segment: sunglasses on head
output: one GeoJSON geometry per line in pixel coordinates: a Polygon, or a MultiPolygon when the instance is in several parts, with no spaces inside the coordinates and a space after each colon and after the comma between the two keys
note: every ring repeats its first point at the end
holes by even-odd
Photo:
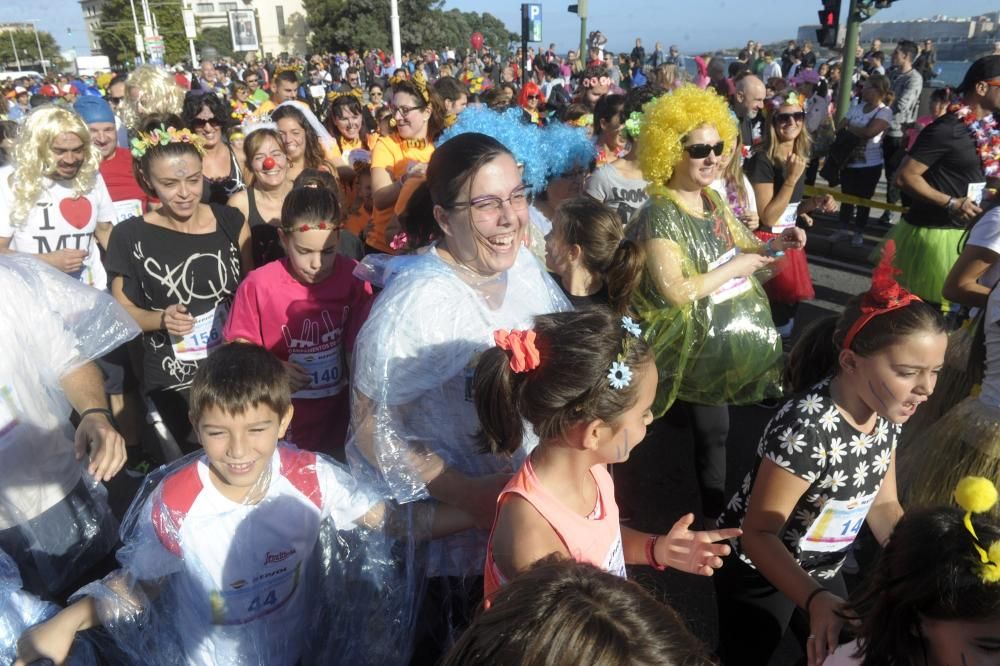
{"type": "Polygon", "coordinates": [[[702,159],[707,158],[710,153],[714,153],[715,156],[721,156],[725,147],[724,142],[721,141],[713,145],[709,144],[693,144],[683,147],[692,159],[702,159]]]}
{"type": "Polygon", "coordinates": [[[775,118],[779,124],[783,124],[788,123],[794,120],[796,123],[802,123],[805,117],[805,113],[801,111],[797,112],[781,113],[776,114],[775,118]]]}
{"type": "Polygon", "coordinates": [[[195,118],[191,124],[193,129],[200,129],[210,124],[217,128],[223,126],[223,121],[216,118],[207,119],[195,118]]]}

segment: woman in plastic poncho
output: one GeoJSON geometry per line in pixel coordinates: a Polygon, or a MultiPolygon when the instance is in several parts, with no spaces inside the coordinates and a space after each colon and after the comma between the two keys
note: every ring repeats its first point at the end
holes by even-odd
{"type": "Polygon", "coordinates": [[[423,571],[429,582],[419,617],[414,663],[435,663],[461,629],[481,596],[487,531],[494,517],[497,496],[526,451],[513,459],[483,453],[477,437],[480,428],[472,394],[472,381],[479,354],[493,345],[495,329],[529,328],[534,315],[570,309],[567,301],[535,256],[522,245],[528,223],[528,194],[512,154],[496,140],[479,133],[466,133],[446,141],[430,156],[425,187],[432,203],[421,215],[432,216],[441,232],[425,252],[392,259],[385,271],[389,278],[355,344],[352,427],[347,455],[357,474],[374,474],[387,496],[402,504],[430,500],[465,508],[478,527],[430,542],[423,571]]]}
{"type": "Polygon", "coordinates": [[[659,418],[676,402],[686,412],[693,429],[697,470],[704,516],[715,519],[721,512],[724,503],[726,448],[729,425],[728,405],[751,403],[781,394],[781,344],[761,285],[775,256],[787,249],[804,247],[805,234],[794,227],[764,245],[747,230],[711,188],[727,144],[737,140],[737,128],[724,100],[712,91],[684,85],[673,93],[648,103],[643,109],[639,161],[651,198],[630,225],[626,235],[645,244],[648,270],[634,299],[635,310],[646,323],[649,341],[655,352],[660,381],[653,412],[659,418]]]}

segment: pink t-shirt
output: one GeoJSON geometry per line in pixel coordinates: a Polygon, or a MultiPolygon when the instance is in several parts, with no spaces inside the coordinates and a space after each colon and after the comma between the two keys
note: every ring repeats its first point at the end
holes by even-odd
{"type": "Polygon", "coordinates": [[[347,357],[352,352],[358,332],[368,316],[373,299],[372,286],[352,276],[356,261],[337,255],[331,275],[318,284],[303,284],[292,275],[287,258],[269,263],[251,272],[238,289],[224,332],[227,342],[240,339],[263,346],[282,360],[297,363],[312,376],[312,384],[293,394],[294,416],[286,439],[304,449],[329,453],[343,461],[344,442],[349,419],[349,383],[347,357]]]}

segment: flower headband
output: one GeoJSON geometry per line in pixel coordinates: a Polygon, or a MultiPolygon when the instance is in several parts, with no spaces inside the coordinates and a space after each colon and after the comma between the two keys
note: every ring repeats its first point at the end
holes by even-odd
{"type": "Polygon", "coordinates": [[[597,86],[611,86],[611,79],[606,76],[593,76],[591,77],[582,79],[581,84],[584,88],[589,88],[597,86]]]}
{"type": "Polygon", "coordinates": [[[633,375],[631,368],[627,365],[627,359],[633,347],[643,334],[639,324],[626,315],[621,320],[621,326],[627,333],[622,340],[622,348],[615,360],[611,365],[607,377],[612,389],[620,390],[628,387],[632,381],[633,375]]]}
{"type": "Polygon", "coordinates": [[[643,117],[642,113],[638,111],[633,111],[625,122],[624,125],[626,133],[632,138],[634,139],[638,137],[640,133],[640,124],[643,117]]]}
{"type": "Polygon", "coordinates": [[[970,476],[962,479],[956,487],[954,494],[956,501],[966,512],[962,523],[973,538],[973,545],[982,564],[979,574],[983,581],[987,583],[995,583],[1000,582],[1000,541],[996,541],[987,548],[981,543],[972,524],[971,518],[973,513],[983,513],[989,511],[997,503],[998,495],[995,485],[987,478],[970,476]]]}
{"type": "Polygon", "coordinates": [[[593,113],[587,113],[576,119],[568,122],[567,124],[575,127],[584,128],[591,127],[593,124],[593,113]]]}
{"type": "Polygon", "coordinates": [[[845,336],[842,348],[848,349],[859,331],[875,317],[907,306],[913,302],[922,300],[897,283],[893,276],[900,271],[891,264],[895,251],[895,244],[893,240],[888,240],[884,246],[881,260],[878,267],[873,271],[871,288],[863,296],[860,309],[862,314],[851,326],[845,336]]]}
{"type": "Polygon", "coordinates": [[[795,106],[804,107],[803,99],[794,89],[786,93],[775,95],[768,100],[768,104],[772,112],[776,111],[782,106],[795,106]]]}
{"type": "Polygon", "coordinates": [[[198,151],[199,155],[204,156],[204,138],[193,133],[187,129],[168,128],[162,125],[148,133],[140,133],[130,141],[132,156],[137,159],[142,158],[148,150],[156,146],[163,146],[173,143],[189,143],[198,151]]]}
{"type": "Polygon", "coordinates": [[[510,356],[510,366],[513,372],[520,373],[532,371],[540,365],[540,353],[535,345],[536,333],[532,330],[513,330],[499,329],[494,332],[494,341],[498,347],[508,352],[510,356]]]}

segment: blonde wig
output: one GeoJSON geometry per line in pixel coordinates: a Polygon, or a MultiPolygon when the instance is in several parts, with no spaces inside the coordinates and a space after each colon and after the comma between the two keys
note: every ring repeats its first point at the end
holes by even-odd
{"type": "Polygon", "coordinates": [[[664,194],[666,183],[671,179],[674,167],[682,160],[683,141],[690,132],[702,126],[713,126],[726,146],[731,146],[737,139],[737,126],[726,101],[713,91],[701,89],[693,85],[683,85],[671,93],[652,100],[643,107],[643,116],[640,126],[641,140],[638,147],[639,163],[643,174],[650,184],[648,188],[650,194],[664,194]]]}
{"type": "Polygon", "coordinates": [[[19,134],[14,149],[14,170],[9,178],[14,201],[11,207],[11,222],[16,228],[24,224],[42,192],[47,178],[56,169],[56,161],[51,148],[52,143],[62,133],[72,133],[84,143],[84,160],[75,178],[67,184],[77,198],[91,191],[95,184],[101,158],[99,150],[93,145],[88,127],[80,117],[72,111],[56,106],[46,106],[29,113],[19,134]]]}
{"type": "Polygon", "coordinates": [[[185,92],[177,83],[172,74],[149,65],[144,65],[139,67],[130,74],[126,82],[126,97],[121,107],[122,119],[130,131],[137,131],[142,117],[151,114],[181,114],[185,92]]]}

